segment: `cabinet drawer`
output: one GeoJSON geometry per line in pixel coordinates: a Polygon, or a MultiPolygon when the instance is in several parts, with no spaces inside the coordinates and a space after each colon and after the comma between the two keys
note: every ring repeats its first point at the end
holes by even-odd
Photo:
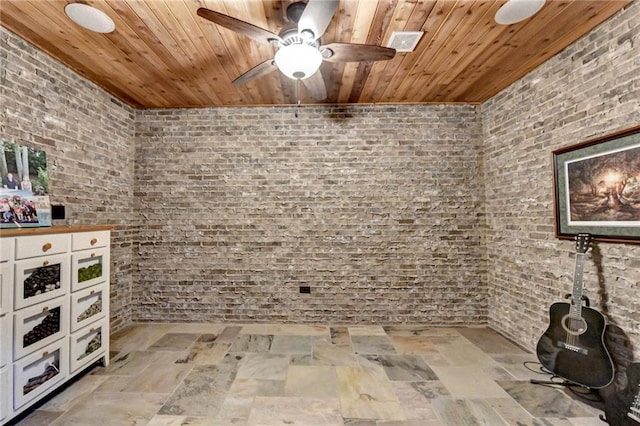
{"type": "Polygon", "coordinates": [[[72,236],[72,250],[75,251],[109,246],[110,240],[110,231],[95,231],[97,232],[92,232],[74,233],[72,236]]]}
{"type": "Polygon", "coordinates": [[[13,259],[14,250],[15,246],[15,238],[8,237],[10,238],[0,238],[0,262],[5,262],[13,259]]]}
{"type": "Polygon", "coordinates": [[[69,315],[69,301],[68,297],[61,297],[19,311],[14,314],[14,361],[57,340],[67,335],[68,331],[69,315]]]}
{"type": "Polygon", "coordinates": [[[93,285],[107,281],[109,276],[110,266],[110,257],[109,250],[105,248],[91,250],[87,250],[76,252],[72,255],[72,269],[71,290],[75,291],[93,286],[93,285]]]}
{"type": "Polygon", "coordinates": [[[10,367],[4,367],[0,369],[0,389],[4,390],[0,394],[0,421],[5,420],[9,415],[11,404],[11,392],[8,390],[11,389],[11,382],[10,367]]]}
{"type": "Polygon", "coordinates": [[[48,256],[67,252],[70,248],[70,234],[49,234],[45,235],[36,235],[17,238],[15,259],[24,259],[41,256],[48,256]]]}
{"type": "Polygon", "coordinates": [[[69,286],[70,261],[68,255],[57,255],[23,260],[15,263],[15,286],[14,303],[16,310],[39,303],[67,293],[69,286]]]}
{"type": "Polygon", "coordinates": [[[107,318],[88,326],[76,332],[71,335],[70,350],[71,354],[70,359],[70,370],[72,373],[85,367],[96,361],[102,356],[107,356],[108,343],[107,318]]]}
{"type": "Polygon", "coordinates": [[[12,318],[11,314],[6,314],[1,316],[0,317],[0,367],[4,366],[11,362],[12,356],[12,341],[11,337],[12,333],[12,318]]]}
{"type": "Polygon", "coordinates": [[[12,309],[13,301],[13,265],[7,262],[3,262],[5,263],[0,263],[0,315],[8,312],[12,309]]]}
{"type": "Polygon", "coordinates": [[[13,372],[14,378],[14,409],[17,409],[50,390],[58,383],[68,377],[68,339],[62,339],[26,357],[15,363],[13,372]]]}
{"type": "Polygon", "coordinates": [[[106,315],[109,299],[109,288],[107,282],[99,285],[73,293],[71,297],[71,331],[73,332],[104,317],[106,315]]]}

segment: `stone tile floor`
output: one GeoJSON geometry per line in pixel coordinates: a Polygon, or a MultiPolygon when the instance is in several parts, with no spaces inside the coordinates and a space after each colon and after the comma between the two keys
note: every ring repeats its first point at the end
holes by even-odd
{"type": "Polygon", "coordinates": [[[512,425],[600,426],[598,403],[586,403],[564,388],[530,384],[530,379],[549,379],[539,373],[535,355],[523,350],[488,328],[451,328],[403,325],[385,326],[323,326],[283,324],[143,324],[130,326],[111,337],[111,361],[107,367],[97,367],[30,413],[18,425],[146,425],[151,426],[196,425],[339,425],[361,426],[512,425]]]}

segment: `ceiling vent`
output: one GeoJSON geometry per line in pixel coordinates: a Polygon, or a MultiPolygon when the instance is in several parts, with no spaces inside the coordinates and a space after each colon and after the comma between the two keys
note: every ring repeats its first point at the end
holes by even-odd
{"type": "Polygon", "coordinates": [[[392,33],[392,34],[387,45],[387,47],[395,49],[398,52],[411,52],[414,50],[423,34],[423,32],[419,31],[396,31],[392,33]]]}

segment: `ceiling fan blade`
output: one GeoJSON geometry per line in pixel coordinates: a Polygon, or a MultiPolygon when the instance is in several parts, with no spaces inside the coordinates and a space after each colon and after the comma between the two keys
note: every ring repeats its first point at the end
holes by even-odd
{"type": "Polygon", "coordinates": [[[301,81],[310,93],[313,99],[318,100],[323,100],[327,98],[326,86],[324,82],[323,77],[319,69],[318,71],[308,78],[301,80],[301,81]]]}
{"type": "Polygon", "coordinates": [[[201,17],[226,28],[265,44],[276,45],[283,40],[278,35],[267,30],[249,23],[221,13],[204,8],[199,8],[196,13],[201,17]]]}
{"type": "Polygon", "coordinates": [[[326,30],[334,14],[340,0],[309,0],[306,5],[298,23],[298,32],[302,34],[305,31],[311,31],[313,34],[313,39],[316,40],[322,36],[326,30]]]}
{"type": "Polygon", "coordinates": [[[246,72],[235,79],[232,83],[235,85],[241,85],[246,83],[252,80],[263,76],[277,69],[277,67],[273,59],[270,59],[255,66],[246,72]]]}
{"type": "Polygon", "coordinates": [[[388,60],[393,58],[396,53],[395,49],[381,46],[364,44],[344,43],[331,43],[320,48],[323,53],[323,59],[329,62],[349,62],[372,61],[388,60]]]}

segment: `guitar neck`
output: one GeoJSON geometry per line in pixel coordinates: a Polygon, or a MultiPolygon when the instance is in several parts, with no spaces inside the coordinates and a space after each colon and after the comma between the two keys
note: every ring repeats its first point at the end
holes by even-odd
{"type": "Polygon", "coordinates": [[[574,318],[580,318],[582,313],[583,280],[584,259],[585,255],[584,253],[576,253],[576,261],[575,265],[573,286],[572,293],[572,302],[571,313],[574,318]]]}

